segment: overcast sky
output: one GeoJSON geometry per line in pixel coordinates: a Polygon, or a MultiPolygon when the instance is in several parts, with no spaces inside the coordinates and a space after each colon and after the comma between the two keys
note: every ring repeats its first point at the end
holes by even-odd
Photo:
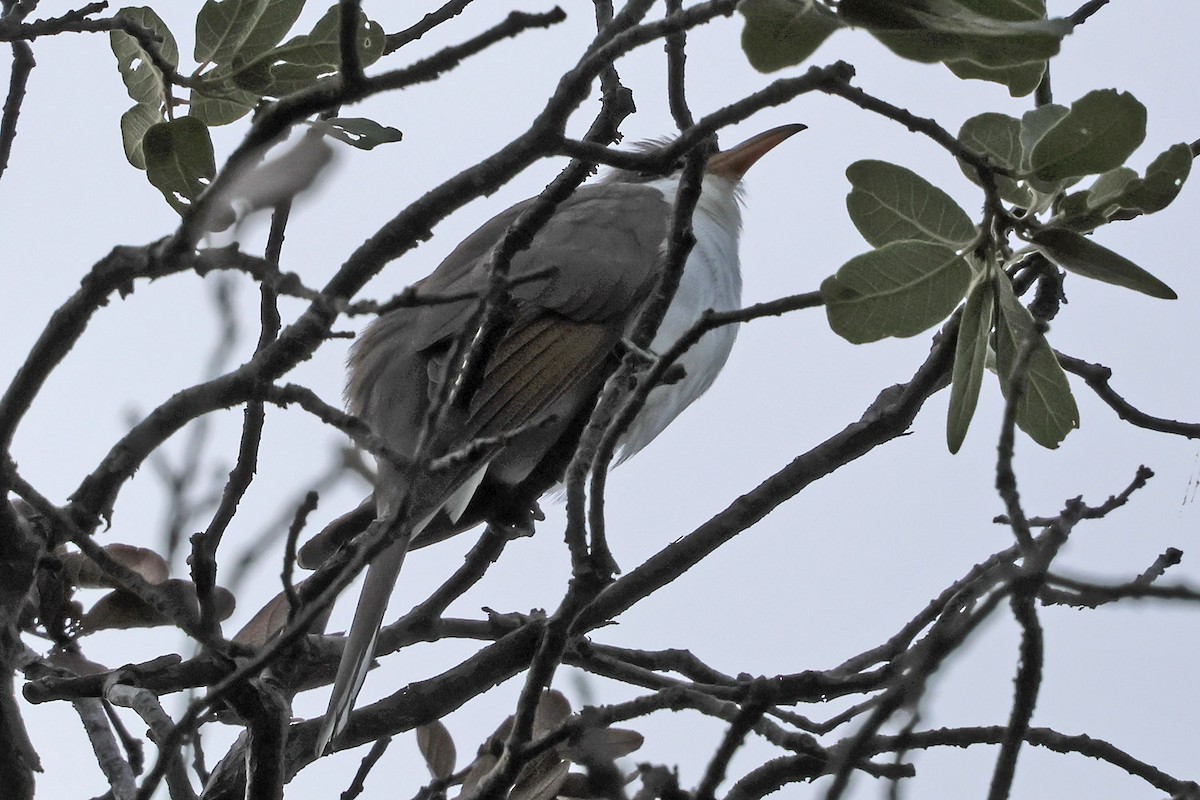
{"type": "MultiPolygon", "coordinates": [[[[944,449],[945,391],[931,400],[904,436],[813,486],[593,639],[646,649],[685,647],[720,670],[768,675],[831,667],[890,636],[944,587],[1012,540],[992,485],[1001,396],[989,376],[968,440],[956,457],[944,449]]],[[[712,390],[609,482],[608,523],[615,558],[627,570],[711,516],[796,456],[856,420],[882,387],[907,379],[929,350],[929,335],[853,347],[831,333],[819,309],[744,327],[728,366],[712,390]]],[[[90,267],[116,244],[143,244],[172,232],[177,217],[123,155],[117,121],[129,104],[105,34],[40,39],[11,163],[0,184],[1,251],[8,284],[0,314],[0,376],[11,376],[49,317],[90,267]]],[[[331,175],[293,213],[282,265],[319,287],[361,241],[414,198],[522,132],[592,34],[590,3],[570,3],[568,23],[503,43],[437,82],[377,99],[352,112],[404,130],[405,141],[366,153],[343,147],[331,175]]],[[[774,125],[802,121],[811,128],[778,148],[748,173],[743,252],[746,303],[811,290],[849,258],[868,249],[845,214],[846,165],[878,157],[918,170],[977,216],[982,196],[946,154],[926,139],[832,97],[803,96],[722,134],[726,146],[774,125]]],[[[206,282],[184,274],[148,286],[100,311],[81,342],[47,384],[19,432],[14,453],[24,476],[60,503],[126,429],[129,410],[147,411],[200,377],[215,334],[206,282]]],[[[1195,608],[1132,603],[1090,612],[1046,609],[1046,676],[1033,724],[1106,739],[1177,777],[1197,779],[1200,615],[1195,608]]],[[[1172,545],[1186,553],[1167,580],[1200,584],[1196,559],[1200,449],[1195,443],[1129,428],[1073,378],[1083,424],[1053,453],[1019,437],[1017,469],[1027,512],[1049,516],[1077,494],[1095,504],[1126,486],[1141,463],[1158,474],[1124,511],[1078,528],[1056,567],[1060,573],[1127,581],[1172,545]]],[[[1194,243],[1200,191],[1190,184],[1176,203],[1156,216],[1110,226],[1096,237],[1171,284],[1181,299],[1170,303],[1073,277],[1050,336],[1056,348],[1113,367],[1116,388],[1149,413],[1195,421],[1200,290],[1194,243]]],[[[1170,144],[1200,137],[1195,40],[1200,6],[1189,0],[1110,3],[1065,42],[1053,68],[1055,99],[1064,104],[1097,87],[1129,90],[1149,108],[1148,139],[1130,162],[1140,169],[1170,144]]],[[[943,68],[900,61],[863,33],[842,31],[820,48],[812,63],[852,62],[862,88],[956,131],[963,120],[986,110],[1018,115],[1032,104],[992,84],[959,81],[943,68]]],[[[1001,724],[1007,717],[1017,659],[1017,628],[1002,614],[946,664],[922,710],[923,726],[1001,724]]],[[[224,546],[234,554],[329,464],[337,437],[300,412],[270,410],[258,477],[224,546]]],[[[557,506],[534,538],[512,544],[490,578],[451,609],[458,616],[556,606],[570,573],[557,506]]],[[[105,789],[73,710],[60,704],[25,709],[45,767],[39,797],[88,797],[105,789]]],[[[689,98],[698,116],[771,81],[745,64],[737,18],[708,25],[689,42],[689,98]]],[[[538,163],[494,196],[474,202],[438,227],[435,238],[387,269],[366,291],[385,298],[429,271],[461,238],[494,213],[538,191],[563,165],[557,160],[538,163]]],[[[1014,796],[1115,798],[1158,797],[1158,792],[1102,763],[1023,749],[1014,796]]],[[[683,785],[695,784],[723,730],[691,715],[663,715],[638,726],[648,737],[636,760],[680,765],[683,785]]],[[[980,749],[915,755],[919,775],[910,797],[955,798],[985,793],[994,752],[980,749]]],[[[650,45],[618,64],[640,110],[622,128],[633,139],[670,133],[661,45],[650,45]]],[[[157,546],[162,528],[162,484],[145,468],[121,495],[107,540],[157,546]]],[[[457,662],[471,647],[450,643],[409,650],[369,676],[361,703],[457,662]]],[[[405,611],[459,563],[470,536],[412,557],[392,605],[405,611]]],[[[520,683],[512,682],[448,718],[463,760],[509,709],[520,683]]],[[[181,640],[120,631],[84,642],[88,657],[112,666],[188,646],[181,640]]],[[[411,794],[425,777],[410,736],[397,737],[367,795],[411,794]]],[[[326,797],[345,788],[361,752],[324,759],[287,789],[289,798],[326,797]]],[[[476,3],[456,24],[376,66],[399,66],[501,19],[498,4],[476,3]]],[[[346,343],[337,340],[289,376],[338,403],[346,343]]],[[[264,565],[225,632],[234,633],[277,588],[278,556],[264,565]]],[[[367,2],[366,11],[394,32],[419,18],[425,6],[367,2]]],[[[169,3],[162,9],[185,54],[191,54],[194,4],[169,3]]],[[[215,415],[218,464],[232,461],[242,412],[215,415]]],[[[245,329],[238,356],[254,348],[257,291],[241,280],[237,297],[245,329]]],[[[354,506],[366,490],[350,483],[322,497],[318,523],[354,506]]],[[[593,678],[587,686],[596,703],[625,699],[630,691],[593,678]]],[[[218,131],[218,165],[246,130],[245,121],[218,131]]],[[[297,698],[296,715],[316,716],[327,701],[324,690],[297,698]]],[[[766,750],[754,746],[732,764],[736,776],[762,761],[766,750]]],[[[887,788],[860,776],[850,796],[877,797],[887,788]]],[[[243,246],[261,253],[263,226],[250,226],[243,246]]],[[[574,675],[564,670],[557,685],[579,703],[574,675]]],[[[588,103],[570,125],[579,134],[598,105],[588,103]]],[[[347,626],[351,604],[340,604],[329,630],[347,626]]],[[[787,796],[820,796],[819,787],[792,787],[787,796]]],[[[224,751],[224,735],[207,747],[210,760],[224,751]]],[[[303,307],[287,301],[285,322],[303,307]]],[[[46,2],[47,16],[70,7],[46,2]]]]}

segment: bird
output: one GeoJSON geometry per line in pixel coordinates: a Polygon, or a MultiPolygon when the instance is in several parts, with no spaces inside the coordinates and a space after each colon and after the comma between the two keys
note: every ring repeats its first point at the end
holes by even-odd
{"type": "MultiPolygon", "coordinates": [[[[493,335],[475,345],[484,352],[470,375],[451,362],[464,329],[477,324],[478,297],[488,289],[490,257],[505,233],[534,200],[523,201],[494,217],[460,243],[429,276],[415,284],[417,295],[448,300],[394,309],[374,319],[351,348],[346,395],[348,406],[399,459],[379,459],[374,496],[341,520],[357,532],[373,519],[405,518],[402,534],[370,562],[315,748],[323,756],[346,724],[373,657],[378,632],[407,551],[483,523],[527,534],[540,514],[536,501],[560,482],[604,384],[620,362],[633,327],[658,284],[682,171],[666,176],[614,168],[563,201],[525,249],[510,260],[508,299],[497,310],[493,335]],[[448,377],[455,382],[453,397],[431,429],[426,421],[448,377]],[[419,453],[460,454],[442,469],[419,471],[419,453]]],[[[651,352],[664,352],[708,310],[729,311],[741,307],[741,277],[738,255],[743,175],[762,155],[807,126],[792,124],[773,128],[708,157],[692,222],[695,239],[675,294],[650,345],[651,352]]],[[[682,378],[653,390],[619,443],[622,461],[643,448],[712,384],[731,352],[737,330],[732,324],[708,332],[681,358],[682,378]]],[[[301,552],[301,565],[322,559],[330,545],[326,541],[301,552]]]]}

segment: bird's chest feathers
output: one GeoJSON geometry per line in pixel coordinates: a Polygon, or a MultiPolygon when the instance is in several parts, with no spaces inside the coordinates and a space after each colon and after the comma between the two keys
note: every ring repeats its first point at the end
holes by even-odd
{"type": "MultiPolygon", "coordinates": [[[[651,346],[654,352],[662,354],[691,328],[705,310],[727,311],[739,308],[741,303],[741,279],[737,253],[740,219],[736,190],[729,182],[709,176],[693,218],[693,227],[696,243],[688,259],[677,290],[651,346]]],[[[667,426],[680,412],[709,388],[729,356],[737,331],[737,326],[727,325],[709,332],[679,360],[685,376],[675,383],[656,389],[650,396],[643,411],[626,436],[622,454],[626,457],[645,445],[667,426]]],[[[674,202],[674,186],[661,187],[669,202],[674,202]]]]}

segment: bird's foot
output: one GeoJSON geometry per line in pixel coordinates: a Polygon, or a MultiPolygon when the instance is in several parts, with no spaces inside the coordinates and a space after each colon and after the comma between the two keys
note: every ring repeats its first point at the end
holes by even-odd
{"type": "MultiPolygon", "coordinates": [[[[622,338],[621,345],[625,352],[634,356],[643,362],[643,366],[654,365],[661,356],[651,350],[639,347],[630,338],[622,338]]],[[[660,386],[668,386],[678,383],[686,377],[686,370],[680,363],[674,363],[666,369],[658,384],[660,386]]]]}
{"type": "Polygon", "coordinates": [[[648,349],[639,346],[629,338],[627,337],[621,339],[620,344],[622,349],[627,353],[636,357],[645,364],[652,364],[659,358],[658,354],[648,349]]]}
{"type": "Polygon", "coordinates": [[[508,539],[526,538],[533,535],[535,527],[534,523],[545,519],[545,515],[535,501],[531,508],[518,511],[509,511],[503,515],[490,519],[489,523],[496,532],[508,539]]]}

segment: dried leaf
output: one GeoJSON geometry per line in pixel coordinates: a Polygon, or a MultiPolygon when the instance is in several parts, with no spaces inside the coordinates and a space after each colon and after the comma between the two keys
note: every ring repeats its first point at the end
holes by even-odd
{"type": "Polygon", "coordinates": [[[500,724],[496,729],[480,747],[477,753],[482,754],[486,752],[498,751],[498,749],[507,739],[511,733],[514,722],[514,717],[509,714],[500,724]]]}
{"type": "MultiPolygon", "coordinates": [[[[286,592],[281,591],[261,608],[231,640],[243,644],[257,646],[264,644],[287,623],[291,608],[286,592]]],[[[332,609],[331,605],[314,618],[307,631],[309,633],[324,634],[332,609]]],[[[302,586],[303,582],[296,587],[302,586]]]]}
{"type": "MultiPolygon", "coordinates": [[[[119,543],[104,546],[108,555],[152,584],[161,584],[168,579],[169,567],[165,559],[153,550],[119,543]]],[[[83,553],[74,551],[61,555],[65,578],[68,582],[80,588],[118,588],[117,583],[95,562],[83,553]]]]}
{"type": "Polygon", "coordinates": [[[489,753],[480,753],[472,763],[464,778],[459,798],[465,798],[473,794],[479,783],[497,764],[497,757],[489,753]]]}
{"type": "Polygon", "coordinates": [[[456,763],[456,749],[452,736],[444,724],[436,720],[432,723],[417,726],[416,731],[418,747],[432,776],[436,779],[444,779],[453,774],[456,763]]]}
{"type": "Polygon", "coordinates": [[[643,735],[634,730],[613,728],[590,728],[574,737],[565,752],[575,762],[585,764],[600,762],[611,762],[628,755],[640,749],[644,741],[643,735]]]}
{"type": "Polygon", "coordinates": [[[540,698],[535,714],[533,729],[534,736],[543,736],[560,727],[572,713],[570,702],[562,693],[556,690],[545,690],[540,698]]]}
{"type": "MultiPolygon", "coordinates": [[[[133,594],[120,590],[115,590],[100,598],[80,620],[80,633],[84,635],[106,629],[126,629],[173,624],[171,620],[133,594]]],[[[189,581],[181,579],[170,579],[159,585],[159,589],[180,604],[185,604],[198,614],[198,604],[195,585],[189,581]]],[[[220,586],[214,588],[214,601],[218,618],[223,621],[231,615],[235,606],[234,595],[220,586]]]]}
{"type": "Polygon", "coordinates": [[[540,754],[521,770],[509,796],[510,800],[552,800],[556,797],[569,772],[570,764],[552,751],[540,754]]]}

